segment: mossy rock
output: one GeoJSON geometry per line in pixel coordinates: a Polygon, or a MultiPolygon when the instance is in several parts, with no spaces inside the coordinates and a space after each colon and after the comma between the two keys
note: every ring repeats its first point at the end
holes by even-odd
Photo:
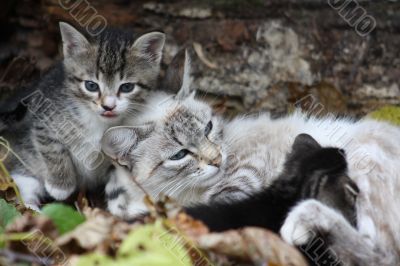
{"type": "Polygon", "coordinates": [[[385,106],[369,114],[368,116],[377,120],[384,121],[386,121],[394,124],[400,126],[400,106],[385,106]]]}

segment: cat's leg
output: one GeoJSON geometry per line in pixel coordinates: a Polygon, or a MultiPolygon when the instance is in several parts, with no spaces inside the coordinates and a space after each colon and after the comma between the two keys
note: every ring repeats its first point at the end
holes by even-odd
{"type": "MultiPolygon", "coordinates": [[[[256,174],[256,170],[252,170],[244,169],[239,168],[233,173],[228,172],[226,177],[220,182],[207,190],[202,197],[204,202],[224,202],[228,203],[233,202],[240,201],[248,198],[255,193],[259,192],[262,188],[261,178],[256,174]]],[[[246,167],[252,167],[252,169],[256,167],[248,166],[246,167]]]]}
{"type": "MultiPolygon", "coordinates": [[[[67,199],[75,190],[77,186],[77,181],[75,167],[69,153],[68,149],[58,141],[45,136],[41,136],[37,138],[37,146],[43,161],[46,165],[45,169],[40,169],[39,174],[43,176],[46,190],[54,199],[61,201],[67,199]]],[[[36,173],[35,169],[33,169],[36,173]]]]}
{"type": "Polygon", "coordinates": [[[37,178],[20,174],[12,174],[12,177],[17,186],[25,206],[36,211],[40,211],[40,199],[45,193],[43,185],[40,182],[37,178]]]}
{"type": "Polygon", "coordinates": [[[126,176],[120,175],[113,171],[107,184],[105,189],[107,205],[107,209],[114,215],[126,220],[134,219],[147,211],[147,209],[143,201],[144,194],[139,190],[134,189],[136,185],[131,182],[126,176]]]}
{"type": "MultiPolygon", "coordinates": [[[[280,234],[284,240],[291,244],[298,246],[306,245],[311,246],[313,241],[316,241],[315,237],[319,235],[323,236],[323,241],[327,241],[326,245],[329,246],[329,251],[333,253],[343,265],[392,265],[391,258],[386,256],[382,250],[374,246],[368,241],[353,227],[349,223],[341,214],[318,201],[311,199],[302,202],[293,209],[289,214],[280,230],[280,234]]],[[[313,256],[313,254],[308,254],[306,250],[302,250],[308,255],[313,256]]],[[[317,260],[320,258],[313,258],[317,260]]]]}
{"type": "Polygon", "coordinates": [[[221,203],[225,202],[227,203],[239,201],[248,198],[252,194],[248,192],[250,191],[245,191],[239,187],[232,184],[220,184],[222,185],[217,185],[211,188],[203,195],[204,201],[205,202],[217,202],[221,203]]]}

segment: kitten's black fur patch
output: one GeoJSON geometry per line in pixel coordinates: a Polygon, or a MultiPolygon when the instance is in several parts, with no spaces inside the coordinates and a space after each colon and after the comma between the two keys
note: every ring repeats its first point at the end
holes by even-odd
{"type": "Polygon", "coordinates": [[[208,205],[202,205],[186,208],[187,213],[196,218],[201,220],[213,231],[220,231],[240,228],[246,226],[254,226],[263,227],[278,232],[291,208],[304,199],[313,198],[341,212],[350,223],[355,225],[356,221],[355,201],[358,191],[356,184],[347,176],[347,164],[343,150],[336,148],[322,148],[310,135],[300,134],[293,144],[292,151],[287,157],[282,174],[267,188],[247,199],[241,201],[229,203],[222,203],[214,202],[208,205]],[[351,192],[347,191],[350,186],[351,192]]]}

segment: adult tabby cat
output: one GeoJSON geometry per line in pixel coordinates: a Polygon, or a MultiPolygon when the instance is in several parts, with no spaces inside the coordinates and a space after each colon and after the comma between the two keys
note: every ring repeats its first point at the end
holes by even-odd
{"type": "Polygon", "coordinates": [[[100,140],[105,130],[112,126],[123,124],[126,119],[132,117],[142,101],[144,90],[154,87],[158,78],[163,45],[165,40],[164,33],[153,32],[137,37],[131,32],[114,29],[107,29],[95,37],[86,36],[66,23],[60,23],[64,59],[46,74],[37,86],[35,91],[23,99],[21,103],[29,109],[23,123],[19,128],[21,132],[2,132],[10,140],[12,149],[23,159],[23,164],[10,155],[6,165],[12,172],[12,176],[19,188],[25,203],[33,208],[37,208],[41,198],[47,193],[58,201],[68,198],[77,188],[87,187],[107,181],[107,170],[111,164],[101,153],[100,140]],[[18,139],[12,136],[18,134],[18,139]]]}
{"type": "Polygon", "coordinates": [[[125,217],[134,216],[144,210],[141,193],[130,178],[134,177],[151,195],[157,198],[162,193],[167,194],[188,207],[192,204],[213,201],[230,201],[245,198],[269,186],[283,169],[285,155],[289,152],[294,139],[298,134],[305,133],[310,135],[323,146],[339,147],[345,150],[348,157],[349,176],[360,189],[356,203],[357,217],[357,228],[353,227],[344,217],[325,205],[312,199],[303,201],[290,212],[283,225],[280,232],[285,240],[296,245],[306,244],[315,230],[329,235],[330,246],[345,265],[400,265],[400,208],[398,204],[400,198],[400,129],[387,123],[375,121],[368,118],[356,121],[350,119],[331,117],[315,118],[299,112],[275,120],[264,114],[253,117],[244,117],[225,122],[212,112],[211,106],[195,98],[191,90],[188,63],[187,59],[182,88],[176,96],[155,96],[147,103],[150,108],[139,116],[138,126],[111,128],[103,136],[102,145],[104,152],[124,167],[118,167],[107,187],[107,192],[110,200],[108,206],[113,213],[125,217]]]}

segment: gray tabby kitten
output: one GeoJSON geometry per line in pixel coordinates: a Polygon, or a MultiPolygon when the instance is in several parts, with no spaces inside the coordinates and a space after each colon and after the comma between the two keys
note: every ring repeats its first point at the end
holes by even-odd
{"type": "Polygon", "coordinates": [[[165,34],[158,32],[151,32],[135,38],[134,33],[108,28],[96,37],[88,37],[66,23],[60,23],[64,59],[43,77],[33,93],[21,100],[29,111],[25,121],[25,125],[21,127],[24,137],[17,139],[11,136],[11,146],[22,159],[24,163],[20,163],[11,156],[6,165],[12,172],[12,176],[18,186],[27,205],[36,208],[40,202],[40,198],[47,193],[57,200],[66,200],[77,188],[89,187],[107,181],[107,170],[111,163],[101,154],[100,140],[105,130],[112,126],[121,125],[128,118],[134,116],[144,96],[144,91],[155,86],[158,79],[163,46],[165,41],[165,34]]]}
{"type": "Polygon", "coordinates": [[[190,89],[189,71],[186,69],[181,90],[175,97],[158,95],[149,100],[149,109],[140,115],[137,126],[131,127],[117,127],[108,130],[103,137],[102,146],[106,154],[125,167],[119,167],[106,189],[110,199],[108,206],[113,213],[127,217],[136,215],[145,209],[140,192],[130,178],[134,178],[153,196],[158,198],[161,193],[168,194],[185,205],[213,200],[234,200],[242,198],[270,184],[283,169],[285,155],[289,152],[295,136],[302,133],[309,134],[321,145],[342,148],[347,155],[348,165],[348,175],[356,184],[359,189],[356,205],[357,219],[356,229],[340,214],[320,202],[313,199],[306,200],[297,205],[288,215],[280,231],[284,240],[295,245],[304,245],[314,236],[314,232],[321,232],[328,237],[330,249],[339,257],[344,265],[400,265],[400,192],[400,127],[366,118],[358,121],[332,116],[317,118],[298,112],[279,119],[272,119],[266,114],[255,117],[237,118],[229,122],[224,122],[212,112],[211,106],[195,98],[190,89]]]}

